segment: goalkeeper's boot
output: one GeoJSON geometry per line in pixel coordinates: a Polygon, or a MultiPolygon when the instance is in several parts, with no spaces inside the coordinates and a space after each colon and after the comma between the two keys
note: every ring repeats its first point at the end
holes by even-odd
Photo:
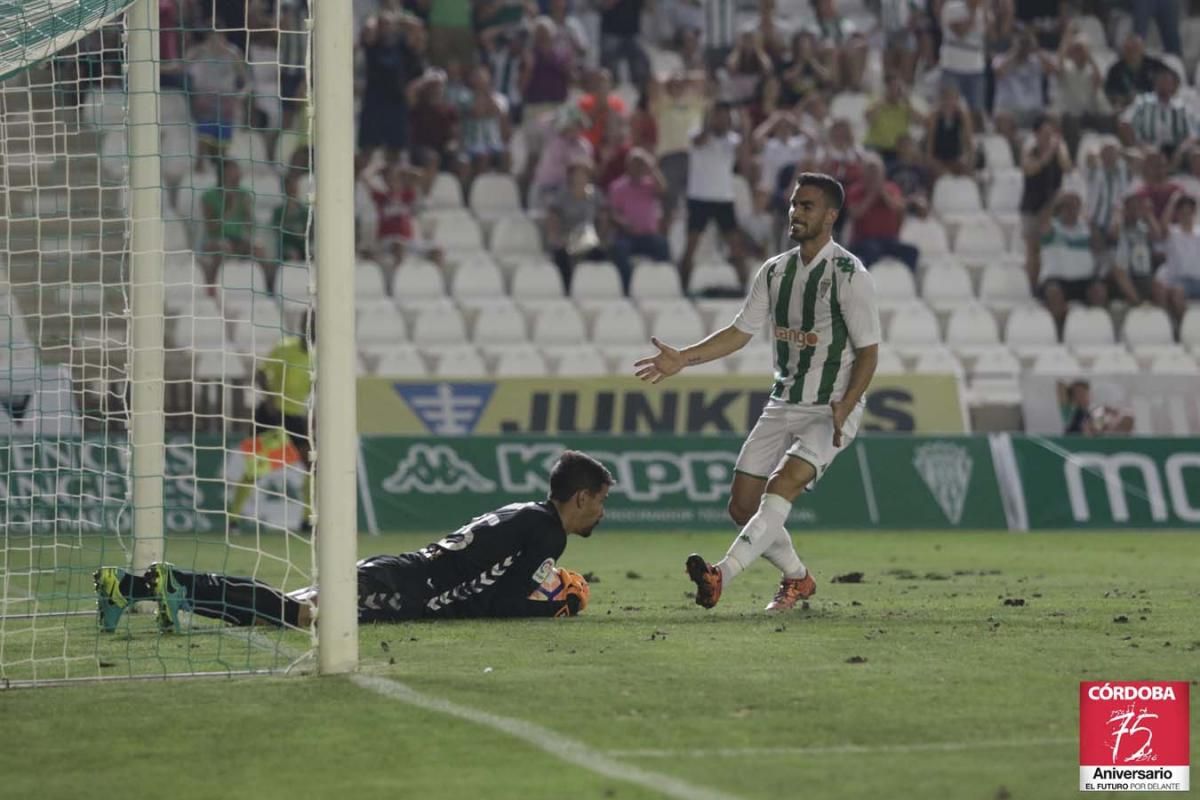
{"type": "Polygon", "coordinates": [[[114,632],[120,618],[130,601],[123,594],[120,587],[122,581],[128,574],[124,569],[116,567],[102,567],[93,573],[94,585],[97,596],[98,627],[105,632],[114,632]]]}
{"type": "Polygon", "coordinates": [[[718,602],[721,595],[723,582],[721,572],[716,566],[709,564],[698,554],[690,554],[686,561],[686,570],[691,580],[695,583],[697,588],[695,602],[705,608],[713,608],[718,602]]]}
{"type": "Polygon", "coordinates": [[[785,578],[781,580],[780,585],[773,599],[764,609],[768,612],[780,612],[793,609],[799,601],[809,599],[816,591],[816,583],[809,572],[804,578],[794,579],[785,578]]]}
{"type": "Polygon", "coordinates": [[[151,564],[144,577],[158,601],[156,617],[160,631],[167,632],[178,630],[180,611],[191,610],[192,606],[185,587],[177,581],[173,572],[173,565],[163,562],[151,564]]]}

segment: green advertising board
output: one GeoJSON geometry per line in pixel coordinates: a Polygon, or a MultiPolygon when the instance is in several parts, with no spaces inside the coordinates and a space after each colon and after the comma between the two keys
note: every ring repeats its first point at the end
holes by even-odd
{"type": "MultiPolygon", "coordinates": [[[[731,526],[726,510],[728,491],[741,441],[741,437],[622,437],[600,436],[427,438],[376,436],[362,438],[362,481],[368,486],[362,510],[371,531],[409,530],[438,531],[454,529],[472,516],[509,502],[542,498],[547,493],[549,469],[563,448],[581,449],[603,460],[617,479],[606,509],[605,526],[638,529],[723,529],[731,526]]],[[[988,444],[984,438],[863,436],[841,455],[812,492],[798,501],[788,523],[793,528],[1004,528],[1006,519],[988,444]]]]}
{"type": "Polygon", "coordinates": [[[1010,437],[1029,529],[1056,529],[1076,527],[1107,528],[1181,528],[1200,525],[1200,441],[1194,438],[1153,438],[1137,437],[1087,438],[1010,437]]]}

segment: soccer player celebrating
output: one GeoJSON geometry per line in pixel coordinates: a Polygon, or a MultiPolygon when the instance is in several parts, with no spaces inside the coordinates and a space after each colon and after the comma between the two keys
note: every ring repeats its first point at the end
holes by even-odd
{"type": "Polygon", "coordinates": [[[686,559],[687,574],[697,586],[696,603],[708,609],[717,604],[724,586],[762,555],[784,574],[768,612],[788,610],[815,593],[815,582],[798,555],[784,526],[794,500],[817,481],[840,451],[855,437],[861,417],[863,397],[877,366],[880,326],[872,278],[856,256],[832,240],[832,229],[844,202],[843,186],[826,174],[802,173],[790,201],[790,236],[799,246],[767,261],[758,271],[746,300],[732,323],[697,343],[679,350],[653,337],[658,354],[636,361],[637,376],[654,384],[692,365],[719,359],[744,347],[770,319],[775,351],[775,379],[770,399],[739,453],[728,512],[741,529],[723,560],[712,566],[696,553],[686,559]]]}
{"type": "MultiPolygon", "coordinates": [[[[549,496],[545,501],[510,504],[475,519],[444,538],[414,552],[370,557],[357,563],[358,613],[360,622],[393,622],[431,618],[573,616],[585,609],[590,591],[582,576],[556,566],[570,533],[587,538],[604,516],[604,504],[614,478],[600,462],[580,451],[565,451],[549,472],[549,496]]],[[[159,562],[140,577],[115,567],[103,567],[95,573],[100,627],[112,632],[130,601],[157,600],[160,627],[174,630],[182,610],[241,626],[268,624],[307,628],[316,618],[317,587],[309,587],[286,594],[256,579],[187,571],[159,562]]]]}

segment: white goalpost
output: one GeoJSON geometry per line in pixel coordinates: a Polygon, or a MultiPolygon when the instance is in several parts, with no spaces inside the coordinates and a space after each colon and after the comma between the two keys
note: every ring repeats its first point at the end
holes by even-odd
{"type": "Polygon", "coordinates": [[[302,671],[311,657],[322,675],[356,669],[357,449],[353,283],[343,275],[354,264],[352,16],[350,4],[336,0],[254,0],[234,19],[220,15],[211,1],[200,17],[160,20],[158,0],[0,0],[0,464],[0,688],[121,677],[302,671]],[[286,591],[319,586],[319,624],[307,631],[278,627],[235,627],[196,615],[168,632],[154,617],[154,597],[133,597],[110,625],[97,615],[93,573],[106,566],[132,577],[163,560],[189,571],[242,575],[286,591]]]}

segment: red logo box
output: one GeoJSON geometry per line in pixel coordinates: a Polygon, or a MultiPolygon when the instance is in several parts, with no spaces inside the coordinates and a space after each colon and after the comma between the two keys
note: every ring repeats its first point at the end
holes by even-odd
{"type": "Polygon", "coordinates": [[[1080,682],[1079,762],[1081,791],[1190,791],[1189,739],[1189,685],[1185,682],[1110,682],[1080,682]]]}

